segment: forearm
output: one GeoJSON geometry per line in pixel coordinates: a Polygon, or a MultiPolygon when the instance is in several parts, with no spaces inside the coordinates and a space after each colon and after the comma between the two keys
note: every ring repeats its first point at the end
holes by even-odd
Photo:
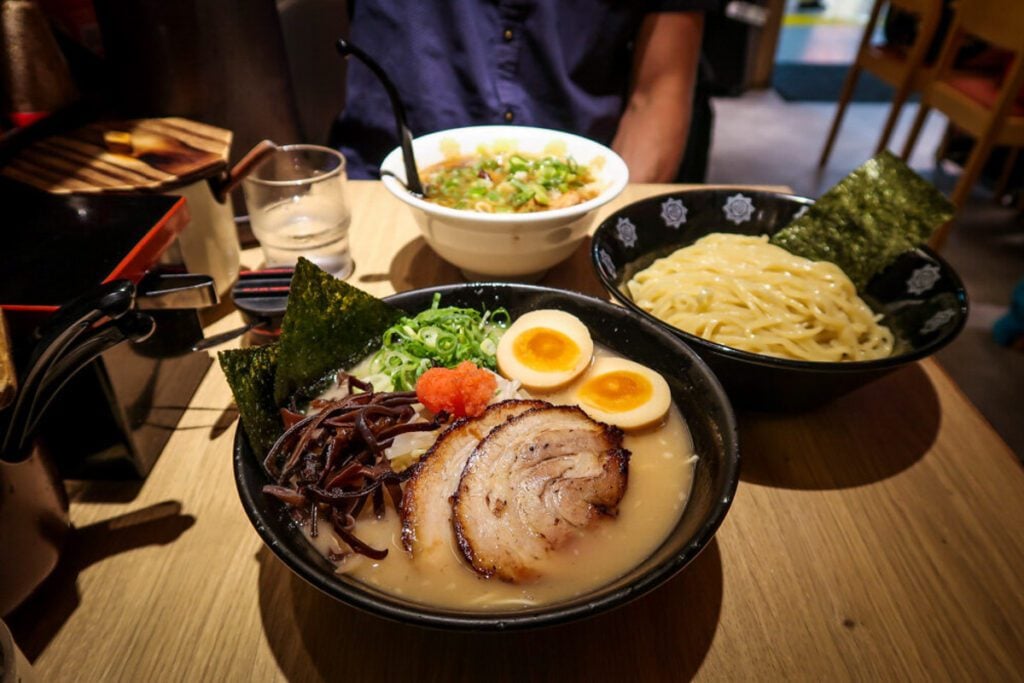
{"type": "Polygon", "coordinates": [[[613,149],[624,159],[629,169],[631,182],[671,182],[675,178],[684,153],[691,116],[690,102],[674,95],[675,102],[653,98],[631,98],[612,144],[613,149]]]}
{"type": "Polygon", "coordinates": [[[623,157],[629,167],[631,182],[668,182],[674,180],[684,152],[691,118],[692,101],[699,55],[703,18],[700,14],[685,13],[652,16],[645,21],[638,40],[633,86],[612,145],[613,149],[623,157]]]}

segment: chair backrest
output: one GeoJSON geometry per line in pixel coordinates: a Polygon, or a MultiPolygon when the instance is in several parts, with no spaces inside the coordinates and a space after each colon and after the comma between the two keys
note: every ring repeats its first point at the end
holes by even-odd
{"type": "Polygon", "coordinates": [[[887,8],[890,13],[887,17],[892,17],[895,10],[901,27],[897,32],[907,39],[905,44],[900,44],[910,50],[907,56],[907,63],[910,70],[907,74],[907,79],[912,79],[920,66],[937,48],[935,37],[943,21],[944,9],[947,0],[876,0],[872,8],[862,39],[859,55],[868,48],[877,29],[878,23],[882,18],[882,9],[887,8]],[[908,20],[916,24],[916,28],[910,34],[903,20],[908,20]],[[915,35],[914,40],[909,40],[911,35],[915,35]]]}
{"type": "Polygon", "coordinates": [[[1024,4],[1019,0],[959,0],[956,4],[956,14],[959,27],[963,32],[982,39],[993,46],[1016,52],[1024,52],[1024,4]]]}
{"type": "Polygon", "coordinates": [[[940,88],[948,86],[943,83],[956,70],[955,60],[960,47],[968,36],[981,39],[992,47],[1003,49],[1011,53],[1004,69],[994,102],[986,107],[987,113],[997,125],[1009,114],[1016,97],[1024,87],[1024,12],[1020,0],[956,0],[954,21],[935,66],[933,77],[940,88]]]}
{"type": "Polygon", "coordinates": [[[890,12],[896,10],[903,15],[911,15],[916,23],[916,38],[913,43],[920,46],[919,52],[922,57],[926,48],[931,44],[932,37],[939,25],[946,0],[875,0],[865,27],[860,48],[861,52],[869,46],[880,22],[885,16],[882,12],[883,8],[890,12]]]}

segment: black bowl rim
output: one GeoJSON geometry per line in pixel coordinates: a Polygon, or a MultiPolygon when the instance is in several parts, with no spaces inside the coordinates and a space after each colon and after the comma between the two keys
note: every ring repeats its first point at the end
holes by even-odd
{"type": "Polygon", "coordinates": [[[614,298],[634,312],[653,322],[691,344],[707,348],[719,355],[745,363],[794,370],[811,370],[832,373],[858,373],[876,370],[888,370],[930,356],[948,344],[959,335],[966,324],[969,308],[966,289],[956,270],[936,252],[926,245],[916,247],[938,263],[943,273],[954,282],[959,306],[959,315],[955,326],[945,334],[924,345],[901,354],[878,359],[861,361],[808,361],[776,357],[741,350],[702,338],[675,327],[661,320],[639,307],[632,299],[621,292],[604,272],[600,264],[600,242],[597,238],[612,229],[613,220],[640,203],[653,202],[683,195],[716,192],[741,191],[751,194],[795,201],[805,205],[814,204],[814,199],[789,193],[740,187],[717,186],[713,188],[690,188],[646,197],[621,207],[605,218],[594,232],[591,248],[591,265],[602,285],[614,298]]]}
{"type": "MultiPolygon", "coordinates": [[[[725,490],[719,492],[707,518],[695,535],[681,550],[631,584],[601,598],[574,606],[529,614],[510,612],[452,614],[431,614],[427,605],[420,610],[388,602],[389,596],[382,600],[363,591],[358,586],[335,580],[279,542],[268,525],[269,517],[261,512],[256,500],[262,486],[246,485],[250,470],[265,478],[261,468],[251,466],[256,461],[240,424],[236,425],[233,452],[233,472],[237,490],[247,517],[265,544],[293,572],[326,595],[375,615],[402,622],[435,628],[472,631],[506,631],[556,625],[612,609],[651,591],[672,577],[700,553],[718,530],[734,499],[739,480],[740,460],[737,422],[731,403],[717,378],[703,360],[683,342],[647,320],[633,316],[633,321],[655,336],[665,340],[690,358],[696,371],[709,381],[709,389],[722,406],[725,423],[719,425],[725,450],[725,490]]],[[[602,307],[614,307],[610,302],[576,292],[534,285],[487,282],[437,286],[405,291],[383,298],[387,302],[396,304],[404,298],[439,292],[443,295],[451,291],[483,286],[534,291],[538,294],[555,294],[572,297],[602,307]]]]}

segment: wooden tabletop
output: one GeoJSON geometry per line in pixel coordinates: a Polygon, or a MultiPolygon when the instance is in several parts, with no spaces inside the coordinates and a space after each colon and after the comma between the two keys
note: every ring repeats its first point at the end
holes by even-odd
{"type": "MultiPolygon", "coordinates": [[[[937,364],[929,360],[899,371],[820,410],[800,415],[741,414],[742,478],[734,503],[714,541],[687,569],[655,592],[619,609],[576,624],[533,632],[483,635],[424,630],[375,618],[325,597],[292,574],[261,542],[242,510],[232,478],[231,451],[237,416],[225,381],[216,366],[210,371],[148,480],[140,484],[93,483],[73,485],[71,515],[78,530],[63,565],[10,625],[43,681],[237,681],[664,680],[1020,680],[1024,673],[1024,474],[1021,464],[937,364]]],[[[419,237],[408,210],[377,184],[353,182],[352,248],[357,266],[351,281],[375,294],[459,280],[458,271],[437,259],[419,237]]],[[[544,282],[600,295],[585,246],[544,282]]],[[[609,210],[667,187],[633,185],[609,210]]],[[[248,265],[259,265],[259,253],[246,252],[248,265]]],[[[219,321],[212,331],[238,323],[230,318],[219,321]]]]}

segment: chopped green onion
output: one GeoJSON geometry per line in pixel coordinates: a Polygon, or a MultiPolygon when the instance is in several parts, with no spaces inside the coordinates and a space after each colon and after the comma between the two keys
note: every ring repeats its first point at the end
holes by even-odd
{"type": "Polygon", "coordinates": [[[483,144],[478,150],[479,155],[447,160],[422,172],[425,183],[425,196],[430,201],[449,207],[499,213],[536,211],[549,208],[556,197],[574,189],[580,192],[580,201],[585,201],[596,192],[586,187],[596,180],[589,170],[570,157],[563,159],[552,156],[536,156],[524,152],[491,151],[483,144]]]}
{"type": "Polygon", "coordinates": [[[472,361],[479,366],[494,370],[497,366],[495,354],[497,343],[510,321],[510,314],[503,308],[482,312],[472,309],[453,307],[440,308],[440,294],[435,294],[430,308],[414,316],[403,318],[385,332],[382,338],[382,348],[371,358],[370,371],[375,388],[384,376],[390,379],[391,390],[406,391],[414,389],[416,381],[427,369],[434,366],[453,367],[466,360],[472,361]]]}

